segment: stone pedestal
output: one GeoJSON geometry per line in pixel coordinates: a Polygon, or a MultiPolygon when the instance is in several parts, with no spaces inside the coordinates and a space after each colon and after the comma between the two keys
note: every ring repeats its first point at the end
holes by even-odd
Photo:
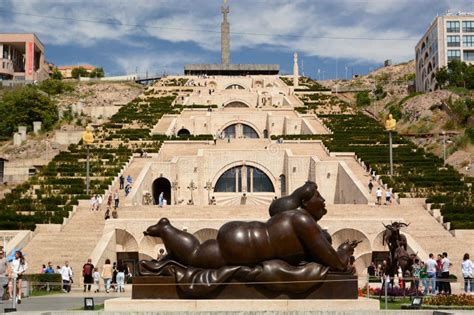
{"type": "Polygon", "coordinates": [[[265,312],[292,312],[329,311],[348,311],[352,312],[361,311],[378,311],[380,307],[379,301],[375,299],[360,298],[355,300],[313,300],[309,299],[305,300],[268,299],[260,300],[199,300],[133,300],[129,298],[117,298],[104,301],[106,312],[154,312],[158,311],[163,312],[265,312]]]}
{"type": "Polygon", "coordinates": [[[14,133],[13,138],[13,144],[16,146],[20,146],[22,143],[22,135],[19,133],[14,133]]]}
{"type": "MultiPolygon", "coordinates": [[[[320,281],[315,281],[314,286],[302,293],[284,292],[269,290],[268,285],[258,283],[250,284],[234,281],[224,284],[217,290],[205,296],[206,298],[231,300],[245,299],[243,300],[260,299],[293,299],[297,300],[308,299],[348,299],[357,300],[358,296],[358,284],[357,277],[352,275],[336,273],[328,273],[324,280],[320,281]]],[[[187,296],[176,284],[174,277],[156,276],[140,276],[133,278],[132,299],[136,300],[157,299],[185,299],[187,296]]]]}
{"type": "Polygon", "coordinates": [[[25,126],[19,126],[18,128],[18,132],[21,136],[22,141],[25,141],[27,136],[27,127],[25,126]]]}
{"type": "Polygon", "coordinates": [[[41,130],[42,126],[42,122],[40,121],[36,121],[34,122],[33,123],[33,130],[35,134],[38,134],[41,130]]]}

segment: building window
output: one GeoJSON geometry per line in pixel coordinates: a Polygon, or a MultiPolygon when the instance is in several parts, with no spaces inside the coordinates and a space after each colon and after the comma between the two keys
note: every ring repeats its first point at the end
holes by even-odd
{"type": "Polygon", "coordinates": [[[460,47],[460,36],[458,35],[450,35],[452,36],[447,36],[447,46],[450,47],[460,47]]]}
{"type": "Polygon", "coordinates": [[[474,32],[474,21],[463,21],[462,24],[463,28],[463,32],[474,32]]]}
{"type": "Polygon", "coordinates": [[[463,53],[463,60],[466,62],[474,62],[474,50],[468,51],[469,50],[465,50],[463,53]]]}
{"type": "Polygon", "coordinates": [[[243,125],[243,132],[244,138],[259,138],[258,134],[257,133],[252,127],[245,125],[243,125]]]}
{"type": "Polygon", "coordinates": [[[218,180],[215,186],[215,192],[275,192],[273,184],[268,176],[264,172],[257,168],[249,166],[239,166],[227,170],[218,180]],[[246,181],[242,180],[243,175],[246,175],[246,181]],[[242,187],[244,183],[245,187],[242,187]]]}
{"type": "Polygon", "coordinates": [[[459,50],[448,50],[448,62],[454,60],[461,60],[461,51],[459,50]]]}
{"type": "Polygon", "coordinates": [[[474,47],[474,35],[464,35],[463,38],[463,43],[464,47],[474,47]]]}
{"type": "Polygon", "coordinates": [[[460,32],[460,22],[458,21],[447,21],[447,31],[448,33],[452,33],[456,32],[456,33],[460,32]]]}

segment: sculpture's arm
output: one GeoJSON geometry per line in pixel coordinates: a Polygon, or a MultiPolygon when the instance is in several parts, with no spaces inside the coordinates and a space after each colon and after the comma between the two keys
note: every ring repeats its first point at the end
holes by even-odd
{"type": "Polygon", "coordinates": [[[322,230],[313,218],[307,215],[303,215],[294,217],[294,230],[303,244],[309,251],[309,255],[316,261],[333,269],[344,271],[347,267],[348,259],[350,255],[345,247],[344,248],[340,247],[338,251],[335,250],[324,236],[322,230]]]}

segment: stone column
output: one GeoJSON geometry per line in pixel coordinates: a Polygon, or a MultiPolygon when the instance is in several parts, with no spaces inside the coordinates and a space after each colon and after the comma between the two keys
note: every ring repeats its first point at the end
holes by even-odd
{"type": "Polygon", "coordinates": [[[227,0],[225,0],[223,5],[221,9],[223,16],[223,21],[221,24],[221,64],[226,65],[230,64],[230,26],[227,19],[227,15],[230,13],[229,7],[227,4],[227,0]]]}
{"type": "Polygon", "coordinates": [[[20,133],[14,133],[13,138],[13,144],[16,146],[20,146],[22,143],[22,137],[20,133]]]}
{"type": "Polygon", "coordinates": [[[38,134],[41,130],[42,126],[42,122],[40,121],[36,121],[34,122],[33,123],[33,130],[35,134],[38,134]]]}
{"type": "Polygon", "coordinates": [[[27,127],[25,126],[19,126],[18,128],[18,132],[21,136],[22,141],[25,141],[27,136],[27,127]]]}
{"type": "Polygon", "coordinates": [[[298,82],[299,76],[298,58],[298,55],[295,51],[294,55],[294,59],[293,74],[293,85],[295,88],[299,86],[299,80],[298,82]]]}

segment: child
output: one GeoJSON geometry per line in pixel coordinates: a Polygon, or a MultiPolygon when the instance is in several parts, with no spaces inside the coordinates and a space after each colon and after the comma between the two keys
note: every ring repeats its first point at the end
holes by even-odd
{"type": "Polygon", "coordinates": [[[100,291],[100,274],[97,267],[95,267],[94,270],[93,274],[94,284],[95,289],[94,292],[97,293],[100,291]]]}

